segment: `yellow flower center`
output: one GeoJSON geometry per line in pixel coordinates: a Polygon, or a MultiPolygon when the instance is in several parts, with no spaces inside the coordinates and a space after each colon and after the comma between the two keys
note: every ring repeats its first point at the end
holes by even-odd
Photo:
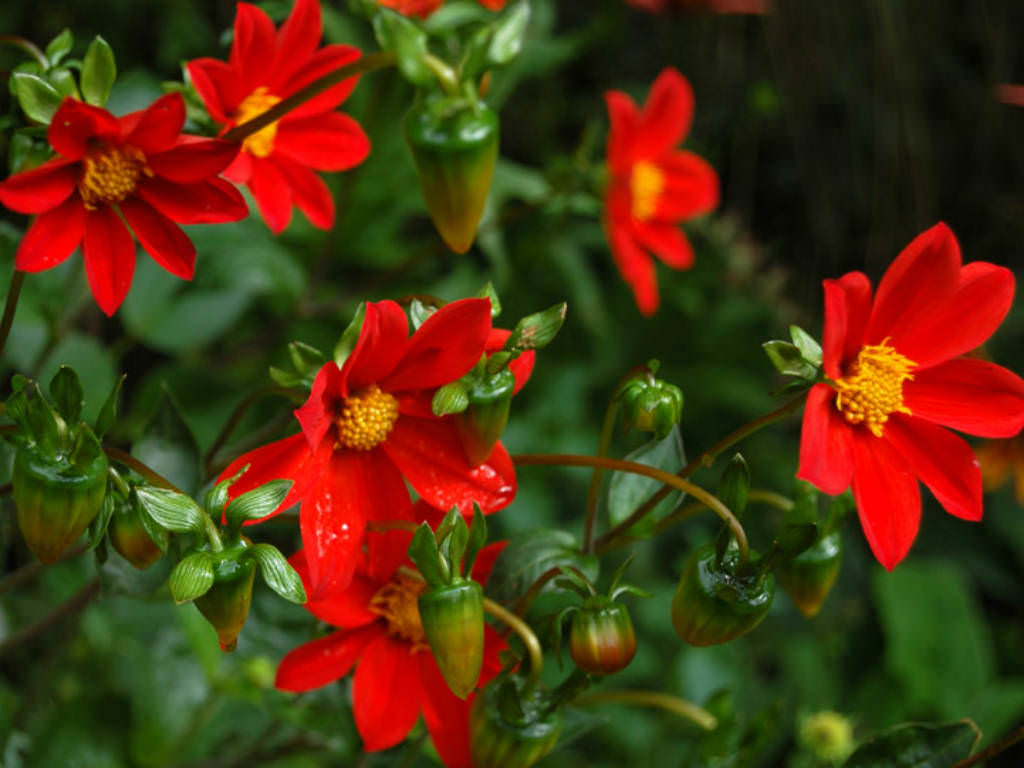
{"type": "Polygon", "coordinates": [[[418,597],[426,590],[426,584],[421,580],[407,575],[399,571],[389,582],[379,589],[371,599],[369,607],[370,611],[380,616],[386,621],[388,634],[412,644],[414,652],[428,647],[422,625],[418,607],[418,597]]]}
{"type": "Polygon", "coordinates": [[[881,344],[864,346],[846,376],[834,383],[837,391],[836,404],[849,424],[866,423],[869,430],[877,437],[881,437],[890,414],[896,412],[910,415],[911,411],[903,403],[903,382],[914,378],[911,371],[917,364],[902,355],[889,345],[887,337],[881,344]]]}
{"type": "Polygon", "coordinates": [[[78,182],[78,188],[85,207],[92,211],[102,205],[112,205],[120,202],[129,196],[136,190],[140,176],[153,176],[152,172],[146,164],[146,157],[137,147],[105,145],[86,154],[82,162],[83,170],[78,182]]]}
{"type": "Polygon", "coordinates": [[[636,220],[645,221],[651,218],[657,210],[658,200],[665,186],[665,177],[663,171],[654,164],[644,161],[639,161],[633,165],[630,178],[630,185],[632,204],[632,215],[636,220]]]}
{"type": "Polygon", "coordinates": [[[399,415],[398,400],[390,394],[382,391],[375,384],[358,394],[345,399],[339,416],[336,421],[338,431],[337,446],[354,450],[367,451],[374,448],[386,439],[399,415]]]}
{"type": "MultiPolygon", "coordinates": [[[[242,124],[265,112],[280,102],[280,98],[269,93],[266,87],[260,86],[245,98],[239,106],[236,112],[236,124],[242,124]]],[[[243,139],[242,149],[257,157],[264,158],[272,153],[277,130],[277,120],[243,139]]]]}

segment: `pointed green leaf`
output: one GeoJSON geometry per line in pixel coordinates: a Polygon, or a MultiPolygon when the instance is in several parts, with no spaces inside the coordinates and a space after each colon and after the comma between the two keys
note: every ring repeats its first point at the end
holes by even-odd
{"type": "Polygon", "coordinates": [[[73,369],[67,366],[61,366],[50,382],[49,388],[57,411],[69,425],[75,425],[80,421],[84,398],[83,391],[79,378],[73,369]]]}
{"type": "Polygon", "coordinates": [[[405,78],[415,85],[425,86],[434,84],[434,75],[424,62],[428,50],[426,33],[414,22],[398,13],[381,7],[373,17],[373,28],[378,42],[383,50],[391,50],[396,54],[398,68],[405,78]]]}
{"type": "MultiPolygon", "coordinates": [[[[606,512],[610,525],[617,525],[627,519],[631,513],[662,487],[662,483],[651,478],[633,473],[612,472],[605,492],[601,498],[602,507],[606,512]]],[[[682,439],[677,424],[663,440],[654,439],[629,453],[625,458],[630,461],[640,463],[673,473],[679,470],[686,462],[682,439]]],[[[648,537],[652,535],[656,521],[683,501],[684,495],[674,490],[668,497],[656,506],[647,517],[630,528],[629,535],[635,537],[648,537]]]]}
{"type": "Polygon", "coordinates": [[[177,492],[152,486],[140,486],[135,489],[136,495],[143,508],[158,525],[167,530],[177,533],[200,532],[204,529],[203,513],[195,501],[188,496],[177,492]]]}
{"type": "Polygon", "coordinates": [[[289,479],[276,479],[240,495],[230,502],[226,507],[225,514],[227,524],[233,528],[238,528],[244,521],[261,519],[273,513],[284,500],[293,485],[293,481],[289,479]]]}
{"type": "Polygon", "coordinates": [[[723,471],[719,484],[717,496],[736,516],[741,516],[746,508],[750,484],[750,471],[746,461],[741,453],[736,453],[723,471]]]}
{"type": "Polygon", "coordinates": [[[487,50],[486,61],[488,66],[498,66],[508,63],[520,53],[530,17],[530,6],[526,0],[522,0],[512,6],[502,15],[494,26],[492,36],[487,50]]]}
{"type": "Polygon", "coordinates": [[[60,92],[52,85],[39,76],[22,72],[16,72],[11,76],[15,93],[22,110],[29,119],[45,125],[50,123],[63,98],[60,92]]]}
{"type": "Polygon", "coordinates": [[[567,308],[567,304],[563,302],[542,311],[528,316],[519,321],[506,341],[503,348],[508,351],[521,351],[544,348],[554,339],[565,320],[567,308]]]}
{"type": "Polygon", "coordinates": [[[208,490],[204,498],[205,508],[214,519],[218,519],[228,501],[229,489],[249,468],[252,464],[245,464],[236,474],[231,477],[221,481],[208,490]]]}
{"type": "Polygon", "coordinates": [[[101,438],[116,424],[119,394],[122,386],[126,378],[126,374],[121,374],[100,411],[97,417],[94,429],[96,436],[101,438]]]}
{"type": "Polygon", "coordinates": [[[49,62],[51,67],[55,66],[71,51],[74,41],[73,35],[70,29],[66,28],[50,41],[45,48],[45,55],[49,62]]]}
{"type": "MultiPolygon", "coordinates": [[[[591,582],[598,577],[598,562],[596,557],[581,554],[575,537],[566,531],[537,528],[512,536],[497,560],[488,583],[488,592],[494,599],[507,604],[513,603],[523,596],[540,577],[553,568],[569,567],[579,569],[591,582]]],[[[559,587],[549,582],[542,588],[541,593],[557,591],[559,587]]]]}
{"type": "Polygon", "coordinates": [[[613,592],[618,586],[626,571],[635,559],[636,555],[634,552],[628,556],[613,573],[608,589],[609,592],[613,592]]]}
{"type": "Polygon", "coordinates": [[[467,578],[471,577],[476,558],[480,550],[485,546],[487,539],[487,524],[480,507],[475,501],[472,522],[469,529],[469,536],[463,561],[463,573],[467,578]]]}
{"type": "Polygon", "coordinates": [[[254,560],[259,566],[264,582],[277,594],[293,603],[304,604],[308,599],[300,577],[277,548],[267,543],[260,543],[254,545],[246,550],[245,556],[254,560]]]}
{"type": "Polygon", "coordinates": [[[433,588],[445,586],[451,582],[451,571],[441,559],[434,533],[430,528],[428,524],[424,522],[417,529],[413,537],[408,550],[409,557],[417,567],[429,587],[433,588]]]}
{"type": "Polygon", "coordinates": [[[83,63],[81,75],[81,88],[85,101],[90,104],[101,107],[105,105],[116,77],[116,66],[113,52],[109,45],[102,37],[96,36],[88,47],[83,63]]]}
{"type": "Polygon", "coordinates": [[[459,380],[447,384],[439,388],[433,396],[431,405],[433,413],[439,418],[447,415],[464,412],[469,406],[470,402],[466,384],[459,380]]]}
{"type": "Polygon", "coordinates": [[[797,325],[790,325],[790,331],[791,337],[794,344],[799,350],[804,360],[817,367],[822,366],[822,349],[817,340],[797,325]]]}
{"type": "Polygon", "coordinates": [[[213,586],[215,577],[215,558],[211,553],[203,551],[193,553],[181,560],[171,573],[168,582],[172,596],[176,603],[181,604],[195,599],[205,594],[213,586]]]}
{"type": "Polygon", "coordinates": [[[794,376],[807,380],[813,380],[817,375],[818,369],[804,359],[800,350],[796,345],[780,340],[772,340],[762,344],[764,351],[778,371],[784,375],[794,376]]]}
{"type": "Polygon", "coordinates": [[[439,548],[446,558],[453,575],[461,575],[461,567],[469,536],[469,530],[462,515],[458,514],[454,526],[439,548]]]}
{"type": "Polygon", "coordinates": [[[337,342],[333,353],[334,361],[338,368],[342,368],[345,362],[354,349],[361,334],[366,312],[366,303],[361,303],[357,309],[351,322],[337,342]]]}
{"type": "Polygon", "coordinates": [[[326,356],[319,349],[297,340],[290,343],[288,347],[289,356],[295,369],[301,376],[310,378],[311,381],[328,360],[326,356]]]}
{"type": "Polygon", "coordinates": [[[476,295],[480,298],[486,298],[490,300],[491,304],[491,316],[493,320],[501,314],[502,308],[498,295],[492,283],[489,280],[476,295]]]}
{"type": "Polygon", "coordinates": [[[861,744],[845,762],[842,768],[949,768],[970,756],[983,735],[971,720],[964,720],[959,722],[942,725],[933,725],[914,723],[897,726],[861,744]]]}

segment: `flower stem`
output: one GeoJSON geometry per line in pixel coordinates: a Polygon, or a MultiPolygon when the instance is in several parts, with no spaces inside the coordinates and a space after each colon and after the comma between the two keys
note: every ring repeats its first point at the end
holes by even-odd
{"type": "Polygon", "coordinates": [[[990,759],[996,755],[1006,750],[1024,738],[1024,723],[1015,730],[999,741],[992,744],[990,746],[974,755],[954,764],[952,768],[969,768],[990,759]]]}
{"type": "Polygon", "coordinates": [[[270,108],[247,121],[233,127],[221,136],[226,140],[239,142],[281,118],[290,111],[326,90],[351,77],[378,69],[394,65],[396,60],[395,54],[388,51],[367,54],[355,61],[326,74],[270,108]]]}
{"type": "Polygon", "coordinates": [[[0,320],[0,356],[3,353],[12,325],[21,290],[26,274],[25,272],[15,269],[10,284],[6,299],[2,317],[0,320]]]}
{"type": "Polygon", "coordinates": [[[575,700],[578,705],[610,701],[652,707],[663,709],[685,719],[689,720],[705,730],[714,730],[718,725],[717,718],[706,710],[678,697],[659,692],[643,690],[618,690],[614,691],[600,691],[584,695],[575,700]]]}
{"type": "Polygon", "coordinates": [[[501,621],[507,626],[518,634],[525,646],[529,659],[530,666],[524,690],[528,692],[533,690],[539,680],[542,668],[543,655],[539,641],[529,625],[518,616],[508,610],[490,598],[485,597],[483,601],[484,610],[501,621]]]}
{"type": "MultiPolygon", "coordinates": [[[[596,520],[597,504],[603,472],[602,468],[595,467],[592,474],[587,497],[582,551],[586,554],[593,551],[594,528],[596,520]]],[[[602,457],[607,456],[612,437],[615,421],[620,405],[618,398],[612,398],[606,410],[600,436],[597,455],[602,457]]]]}
{"type": "MultiPolygon", "coordinates": [[[[667,487],[683,491],[712,510],[728,525],[739,548],[741,560],[745,562],[749,556],[749,546],[745,532],[738,520],[720,499],[704,489],[678,476],[644,464],[618,459],[567,454],[521,454],[512,457],[515,464],[528,465],[598,466],[615,471],[628,472],[649,477],[663,483],[667,487]]],[[[639,518],[635,511],[627,520],[608,531],[594,543],[598,547],[629,529],[639,518]]]]}
{"type": "Polygon", "coordinates": [[[265,397],[276,395],[288,397],[296,394],[296,390],[280,386],[268,385],[255,390],[242,400],[232,413],[204,457],[203,464],[205,471],[209,476],[211,467],[217,454],[224,445],[247,411],[257,402],[265,397]]]}
{"type": "Polygon", "coordinates": [[[136,458],[126,452],[112,446],[103,445],[104,451],[109,458],[132,469],[153,485],[185,495],[188,495],[170,481],[136,458]]]}
{"type": "Polygon", "coordinates": [[[759,503],[774,507],[786,513],[794,508],[794,503],[791,499],[779,493],[765,489],[750,489],[747,496],[748,502],[759,503]]]}
{"type": "Polygon", "coordinates": [[[43,51],[31,41],[16,35],[0,35],[0,43],[4,43],[21,49],[34,57],[36,61],[44,71],[51,67],[43,51]]]}
{"type": "Polygon", "coordinates": [[[423,62],[426,66],[437,79],[443,91],[448,95],[453,96],[458,94],[459,90],[459,83],[457,74],[447,63],[438,57],[427,52],[423,57],[423,62]]]}

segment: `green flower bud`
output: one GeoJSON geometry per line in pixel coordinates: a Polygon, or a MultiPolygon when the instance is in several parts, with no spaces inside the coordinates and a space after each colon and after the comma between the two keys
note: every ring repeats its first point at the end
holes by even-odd
{"type": "Polygon", "coordinates": [[[460,578],[450,585],[432,588],[420,595],[418,601],[421,624],[440,671],[452,692],[463,700],[475,689],[481,673],[484,642],[483,589],[477,582],[460,578]]]}
{"type": "Polygon", "coordinates": [[[411,109],[404,121],[404,131],[415,162],[422,190],[429,212],[442,239],[455,253],[464,253],[472,245],[490,188],[498,151],[499,122],[495,113],[482,103],[472,103],[464,99],[435,96],[422,100],[411,109]]]}
{"type": "Polygon", "coordinates": [[[116,551],[136,569],[145,570],[162,557],[163,552],[150,536],[143,524],[137,502],[127,501],[115,505],[108,529],[109,540],[116,551]]]}
{"type": "Polygon", "coordinates": [[[681,418],[684,398],[682,391],[677,387],[659,379],[655,379],[650,372],[645,373],[626,382],[620,389],[618,393],[623,409],[624,422],[627,428],[643,432],[653,432],[658,439],[664,439],[681,418]]]}
{"type": "Polygon", "coordinates": [[[573,613],[570,629],[569,647],[572,660],[581,670],[596,675],[609,675],[620,671],[629,665],[635,654],[637,645],[634,629],[626,605],[612,602],[601,595],[588,599],[581,608],[573,613]]]}
{"type": "Polygon", "coordinates": [[[779,583],[790,596],[801,612],[807,618],[812,618],[817,615],[835,582],[838,575],[842,559],[842,540],[838,531],[834,531],[820,539],[812,546],[794,558],[783,561],[776,567],[779,583]]]}
{"type": "Polygon", "coordinates": [[[508,420],[511,401],[515,386],[515,376],[509,369],[503,369],[497,373],[475,383],[468,391],[469,407],[455,416],[456,423],[467,459],[472,466],[483,464],[488,458],[503,432],[508,420]]]}
{"type": "Polygon", "coordinates": [[[108,460],[92,432],[84,428],[70,457],[45,455],[36,444],[23,445],[17,449],[12,474],[12,491],[19,527],[29,548],[44,563],[54,562],[82,534],[99,512],[106,494],[108,460]]]}
{"type": "Polygon", "coordinates": [[[561,730],[562,720],[559,709],[550,707],[549,697],[536,691],[523,696],[521,679],[497,677],[476,695],[470,713],[470,750],[475,768],[529,768],[551,751],[556,744],[561,730]]]}
{"type": "Polygon", "coordinates": [[[249,612],[256,569],[256,564],[252,559],[240,557],[247,547],[243,544],[215,554],[214,584],[206,593],[194,600],[198,609],[216,630],[222,650],[229,652],[236,648],[238,636],[249,612]]]}
{"type": "Polygon", "coordinates": [[[679,637],[691,645],[704,646],[726,643],[752,630],[768,613],[774,594],[774,577],[769,573],[759,573],[752,567],[749,574],[740,572],[739,552],[734,546],[727,549],[720,563],[716,561],[715,545],[707,545],[695,551],[685,566],[672,601],[672,623],[679,637]]]}
{"type": "Polygon", "coordinates": [[[799,731],[799,740],[802,746],[809,751],[819,760],[834,764],[842,763],[852,752],[854,748],[852,728],[848,719],[841,714],[831,711],[822,711],[807,716],[802,719],[799,731]]]}

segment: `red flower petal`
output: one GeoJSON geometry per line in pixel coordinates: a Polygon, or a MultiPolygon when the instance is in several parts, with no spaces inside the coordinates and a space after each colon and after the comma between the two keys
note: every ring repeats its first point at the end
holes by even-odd
{"type": "Polygon", "coordinates": [[[904,403],[916,417],[982,437],[1009,437],[1017,434],[1024,425],[1024,381],[1014,373],[991,362],[974,359],[962,358],[952,360],[920,372],[903,385],[904,403]]]}
{"type": "MultiPolygon", "coordinates": [[[[309,600],[306,605],[307,610],[320,620],[332,625],[347,629],[354,629],[378,621],[381,617],[369,609],[370,602],[382,585],[378,582],[356,575],[347,588],[319,600],[309,600]]],[[[314,592],[314,583],[308,579],[308,568],[300,572],[308,593],[314,592]]]]}
{"type": "Polygon", "coordinates": [[[370,150],[370,142],[360,126],[354,119],[340,112],[331,112],[299,120],[290,120],[279,123],[274,143],[275,154],[280,153],[301,164],[318,170],[329,171],[343,171],[358,165],[366,159],[370,150]]]}
{"type": "Polygon", "coordinates": [[[33,214],[47,211],[63,203],[74,191],[80,171],[79,166],[72,161],[62,158],[54,158],[33,169],[12,175],[0,183],[0,203],[10,209],[20,213],[33,214]]]}
{"type": "MultiPolygon", "coordinates": [[[[328,45],[312,55],[299,70],[295,72],[287,83],[282,83],[280,96],[286,97],[325,75],[357,60],[361,54],[360,49],[345,45],[328,45]]],[[[358,76],[352,76],[331,87],[299,106],[282,119],[281,127],[293,121],[328,112],[335,109],[348,98],[358,81],[358,76]]]]}
{"type": "Polygon", "coordinates": [[[347,396],[381,380],[390,373],[402,358],[408,345],[408,323],[405,313],[398,304],[392,301],[368,302],[365,307],[365,315],[359,338],[354,348],[342,367],[340,390],[343,396],[347,396]]]}
{"type": "Polygon", "coordinates": [[[719,202],[719,181],[717,173],[707,161],[692,152],[681,150],[664,157],[658,164],[664,175],[665,186],[659,196],[655,218],[662,221],[674,222],[705,214],[716,208],[719,202]]]}
{"type": "Polygon", "coordinates": [[[242,100],[247,94],[241,93],[239,87],[240,83],[236,72],[225,62],[211,58],[200,58],[187,63],[187,71],[190,79],[205,107],[215,121],[222,124],[233,122],[233,114],[242,100]]]}
{"type": "Polygon", "coordinates": [[[356,725],[367,751],[377,751],[389,748],[404,740],[418,719],[423,699],[423,692],[418,661],[409,644],[382,634],[366,647],[355,673],[353,683],[353,708],[356,725]]]}
{"type": "Polygon", "coordinates": [[[294,505],[305,493],[312,479],[319,474],[316,469],[310,470],[311,453],[302,434],[298,434],[259,447],[240,456],[229,464],[219,475],[216,481],[220,482],[232,477],[249,464],[247,471],[229,487],[229,495],[231,499],[276,479],[291,479],[294,483],[288,495],[274,511],[260,520],[265,520],[294,505]]]}
{"type": "Polygon", "coordinates": [[[607,91],[604,96],[609,111],[610,125],[607,148],[608,164],[613,173],[629,172],[633,159],[633,148],[640,118],[636,105],[628,95],[620,91],[607,91]]]}
{"type": "Polygon", "coordinates": [[[639,119],[637,143],[634,158],[652,158],[660,156],[681,142],[689,131],[692,121],[694,109],[694,95],[689,83],[675,68],[667,67],[659,75],[653,84],[639,119]]]}
{"type": "Polygon", "coordinates": [[[273,163],[269,160],[250,156],[252,170],[248,185],[264,220],[274,234],[279,234],[289,225],[292,215],[292,198],[291,189],[286,180],[273,163]]]}
{"type": "Polygon", "coordinates": [[[919,528],[921,512],[920,493],[917,480],[904,458],[887,440],[874,437],[867,429],[852,430],[854,467],[853,491],[862,527],[870,547],[878,560],[886,569],[891,570],[905,557],[913,542],[919,528]]]}
{"type": "Polygon", "coordinates": [[[290,186],[294,202],[313,225],[321,229],[329,229],[333,226],[335,213],[333,197],[325,182],[309,169],[277,154],[273,160],[279,171],[290,186]]]}
{"type": "Polygon", "coordinates": [[[460,378],[472,368],[480,359],[491,328],[490,302],[486,299],[463,299],[448,304],[430,315],[410,339],[405,354],[393,370],[380,384],[385,391],[418,390],[438,387],[460,378]]]}
{"type": "Polygon", "coordinates": [[[871,308],[871,286],[867,277],[861,272],[851,272],[839,279],[823,281],[825,297],[825,316],[823,346],[823,361],[825,373],[833,379],[842,378],[845,363],[854,359],[860,351],[871,308]]]}
{"type": "Polygon", "coordinates": [[[90,140],[97,139],[104,141],[118,141],[121,135],[119,123],[107,110],[92,106],[69,97],[64,99],[54,115],[47,131],[47,139],[55,151],[67,160],[79,160],[89,148],[90,140]]]}
{"type": "Polygon", "coordinates": [[[177,144],[169,150],[149,157],[148,162],[150,169],[160,176],[173,182],[198,182],[215,176],[225,169],[234,159],[238,152],[240,146],[233,142],[216,139],[205,139],[184,135],[179,137],[177,144]]]}
{"type": "Polygon", "coordinates": [[[809,392],[803,419],[801,438],[798,477],[814,485],[824,492],[833,495],[841,493],[849,487],[854,472],[851,429],[835,406],[835,392],[826,384],[816,384],[809,392]]]}
{"type": "MultiPolygon", "coordinates": [[[[393,529],[382,532],[367,532],[367,563],[366,570],[370,578],[379,584],[388,581],[401,565],[411,565],[408,555],[408,550],[413,534],[408,530],[393,529]]],[[[407,514],[401,519],[412,523],[416,521],[412,506],[407,505],[404,509],[398,510],[398,514],[407,514]]]]}
{"type": "Polygon", "coordinates": [[[278,88],[274,87],[289,80],[298,68],[311,57],[319,44],[322,33],[321,11],[318,0],[296,0],[288,17],[277,34],[275,58],[271,70],[271,89],[277,92],[278,88]]]}
{"type": "Polygon", "coordinates": [[[86,274],[93,295],[101,309],[108,316],[112,316],[122,302],[130,287],[135,267],[136,251],[134,239],[114,210],[108,206],[102,206],[86,215],[83,249],[86,274]]]}
{"type": "Polygon", "coordinates": [[[56,207],[37,216],[20,242],[15,256],[15,269],[28,272],[39,272],[53,267],[67,259],[79,244],[84,234],[86,211],[79,197],[75,194],[56,207]]]}
{"type": "Polygon", "coordinates": [[[343,630],[305,644],[293,650],[282,659],[276,674],[275,687],[280,690],[295,692],[303,692],[324,686],[347,675],[369,644],[380,636],[380,628],[373,627],[351,631],[343,630]]]}
{"type": "Polygon", "coordinates": [[[1009,269],[984,262],[975,262],[965,266],[960,270],[958,287],[953,295],[945,302],[929,307],[929,313],[899,336],[900,352],[918,364],[918,370],[937,364],[971,351],[986,341],[1002,322],[1012,306],[1014,291],[1014,275],[1009,269]]]}
{"type": "Polygon", "coordinates": [[[886,424],[884,437],[904,456],[919,479],[929,488],[946,511],[950,514],[966,520],[979,521],[982,517],[982,480],[979,464],[970,446],[961,438],[944,428],[919,419],[912,419],[895,413],[886,424]]]}
{"type": "Polygon", "coordinates": [[[274,63],[276,47],[276,38],[274,24],[266,13],[254,5],[240,2],[236,6],[233,43],[229,57],[229,66],[241,76],[241,89],[246,97],[258,86],[265,83],[271,67],[274,63]]]}
{"type": "Polygon", "coordinates": [[[310,395],[304,404],[294,412],[310,449],[316,450],[323,440],[337,415],[337,407],[340,390],[340,377],[337,366],[332,362],[327,362],[320,370],[314,380],[310,395]]]}
{"type": "Polygon", "coordinates": [[[135,146],[148,155],[164,152],[174,147],[185,121],[185,107],[183,98],[180,93],[170,93],[159,98],[138,116],[135,126],[125,137],[125,143],[135,146]]]}
{"type": "Polygon", "coordinates": [[[674,224],[651,221],[645,222],[635,220],[631,222],[634,234],[642,246],[651,252],[669,267],[679,270],[687,269],[693,266],[695,258],[691,245],[681,230],[674,224]]]}
{"type": "Polygon", "coordinates": [[[903,340],[912,338],[918,324],[926,320],[936,308],[946,303],[958,288],[961,262],[959,247],[953,235],[945,224],[940,223],[916,237],[889,267],[878,286],[864,343],[878,344],[887,338],[891,339],[890,344],[911,359],[915,359],[904,351],[903,340]]]}
{"type": "Polygon", "coordinates": [[[220,174],[226,179],[237,184],[248,184],[252,175],[252,166],[253,156],[245,151],[240,151],[235,157],[231,164],[220,174]]]}
{"type": "Polygon", "coordinates": [[[120,203],[121,210],[142,246],[158,264],[171,273],[185,280],[191,280],[193,276],[196,254],[195,248],[188,236],[172,221],[147,203],[137,199],[130,198],[120,203]]]}
{"type": "Polygon", "coordinates": [[[169,219],[180,224],[220,223],[244,219],[248,212],[244,199],[231,184],[218,177],[192,183],[177,183],[154,177],[146,180],[138,188],[136,195],[169,219]]]}
{"type": "Polygon", "coordinates": [[[433,654],[421,652],[418,656],[423,693],[423,716],[434,746],[446,768],[473,768],[469,740],[469,713],[475,693],[463,701],[454,695],[440,673],[433,654]]]}
{"type": "Polygon", "coordinates": [[[644,316],[652,316],[657,309],[659,302],[654,262],[648,254],[637,244],[627,226],[610,220],[607,227],[612,254],[623,278],[632,289],[638,307],[644,316]]]}
{"type": "Polygon", "coordinates": [[[480,505],[484,513],[491,513],[508,505],[516,494],[515,468],[503,447],[499,442],[486,463],[474,468],[468,464],[454,424],[449,420],[433,420],[404,416],[399,419],[382,447],[417,493],[432,506],[443,511],[457,505],[463,514],[472,514],[472,505],[474,501],[480,505]]]}
{"type": "Polygon", "coordinates": [[[507,545],[508,541],[498,541],[490,544],[481,549],[476,560],[471,574],[472,578],[481,584],[486,585],[494,566],[495,562],[507,545]]]}

